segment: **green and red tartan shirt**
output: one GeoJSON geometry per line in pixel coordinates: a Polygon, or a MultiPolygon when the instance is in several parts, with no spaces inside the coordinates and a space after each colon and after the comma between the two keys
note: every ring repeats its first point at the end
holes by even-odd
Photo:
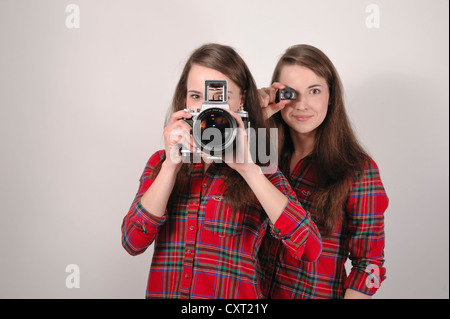
{"type": "Polygon", "coordinates": [[[257,256],[266,229],[277,236],[282,244],[295,258],[312,261],[317,258],[321,250],[321,239],[316,225],[312,223],[308,212],[303,209],[286,179],[279,170],[272,174],[265,176],[290,200],[275,224],[271,223],[259,202],[249,201],[244,210],[233,210],[227,203],[223,195],[224,179],[233,170],[225,164],[212,164],[203,175],[203,163],[195,164],[193,171],[189,175],[189,182],[182,186],[171,207],[167,207],[166,212],[162,218],[157,217],[143,207],[139,201],[157,176],[155,169],[165,158],[165,151],[158,151],[150,158],[141,177],[138,191],[129,211],[122,223],[122,245],[132,256],[142,253],[154,242],[153,258],[149,275],[146,294],[146,298],[264,298],[259,282],[259,267],[257,256]]]}
{"type": "MultiPolygon", "coordinates": [[[[384,255],[385,238],[384,233],[384,213],[388,206],[388,198],[385,192],[376,163],[370,157],[358,179],[354,182],[343,211],[341,219],[330,236],[322,236],[322,253],[315,262],[306,262],[296,259],[279,241],[270,236],[264,237],[259,257],[262,271],[261,276],[263,283],[263,293],[270,298],[288,298],[292,299],[307,298],[343,298],[346,289],[350,288],[372,296],[385,278],[384,255]],[[352,267],[347,277],[345,263],[349,257],[352,267]]],[[[289,168],[282,170],[288,178],[303,208],[309,212],[314,222],[314,214],[312,203],[316,181],[313,158],[306,157],[298,163],[293,171],[289,174],[289,168]]]]}

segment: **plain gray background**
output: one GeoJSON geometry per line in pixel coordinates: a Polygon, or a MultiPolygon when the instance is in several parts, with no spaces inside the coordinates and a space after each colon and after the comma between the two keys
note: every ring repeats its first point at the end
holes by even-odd
{"type": "Polygon", "coordinates": [[[390,204],[386,214],[386,258],[387,278],[374,298],[449,298],[449,39],[449,0],[321,0],[317,1],[289,0],[164,1],[124,0],[0,0],[0,214],[0,298],[143,298],[153,249],[137,257],[130,257],[121,246],[120,226],[136,192],[140,175],[150,154],[163,146],[162,131],[165,115],[182,68],[191,52],[206,41],[232,45],[250,66],[259,87],[268,86],[275,63],[288,46],[302,42],[317,46],[331,58],[342,77],[348,111],[359,138],[379,165],[383,182],[390,198],[390,204]],[[66,288],[66,267],[71,263],[80,267],[80,288],[66,288]],[[80,8],[80,28],[68,28],[66,7],[74,3],[80,8]],[[379,7],[380,28],[369,28],[365,21],[372,13],[365,10],[372,3],[379,7]]]}

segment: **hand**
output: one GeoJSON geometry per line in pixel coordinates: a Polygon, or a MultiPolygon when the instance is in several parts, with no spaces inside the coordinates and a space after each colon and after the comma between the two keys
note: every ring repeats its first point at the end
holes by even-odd
{"type": "Polygon", "coordinates": [[[280,100],[279,103],[275,103],[276,92],[287,87],[279,82],[274,82],[271,87],[258,90],[259,94],[260,102],[263,113],[265,119],[269,119],[272,115],[276,113],[285,107],[285,105],[290,101],[286,100],[280,100]]]}
{"type": "Polygon", "coordinates": [[[193,116],[191,114],[183,110],[173,113],[170,120],[168,124],[164,129],[164,138],[166,158],[166,165],[177,170],[181,167],[182,161],[181,155],[179,151],[179,147],[180,143],[184,147],[192,152],[193,148],[193,141],[192,137],[190,133],[191,127],[189,124],[182,120],[184,118],[190,118],[193,116]]]}
{"type": "Polygon", "coordinates": [[[223,160],[228,166],[237,171],[242,175],[248,172],[257,166],[254,164],[248,144],[248,135],[241,117],[234,112],[228,111],[233,117],[235,119],[238,126],[238,132],[236,138],[236,146],[233,152],[233,157],[226,153],[223,160]]]}

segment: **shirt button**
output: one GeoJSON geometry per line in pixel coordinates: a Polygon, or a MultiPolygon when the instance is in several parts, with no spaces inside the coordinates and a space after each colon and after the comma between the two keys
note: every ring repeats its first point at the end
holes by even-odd
{"type": "Polygon", "coordinates": [[[191,225],[189,228],[191,231],[194,230],[194,226],[191,225]]]}
{"type": "Polygon", "coordinates": [[[185,274],[185,278],[189,278],[189,274],[185,274]]]}
{"type": "Polygon", "coordinates": [[[193,252],[190,250],[191,249],[187,250],[187,254],[189,255],[193,252]]]}

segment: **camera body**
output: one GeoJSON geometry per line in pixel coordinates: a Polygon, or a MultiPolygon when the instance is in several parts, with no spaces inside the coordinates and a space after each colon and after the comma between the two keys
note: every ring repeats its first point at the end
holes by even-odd
{"type": "Polygon", "coordinates": [[[282,100],[296,100],[296,92],[293,88],[289,87],[284,88],[286,89],[279,90],[276,92],[275,103],[279,103],[281,99],[282,100]]]}
{"type": "MultiPolygon", "coordinates": [[[[204,86],[204,101],[200,109],[194,111],[186,109],[184,110],[191,114],[192,118],[183,120],[192,126],[192,136],[195,144],[201,153],[202,152],[220,157],[228,150],[235,146],[236,137],[238,133],[238,126],[233,116],[229,113],[230,107],[228,103],[228,82],[225,80],[206,80],[204,86]]],[[[234,112],[240,116],[247,130],[250,125],[247,111],[241,110],[234,112]]],[[[189,156],[190,151],[182,148],[181,152],[183,156],[189,156]]]]}

